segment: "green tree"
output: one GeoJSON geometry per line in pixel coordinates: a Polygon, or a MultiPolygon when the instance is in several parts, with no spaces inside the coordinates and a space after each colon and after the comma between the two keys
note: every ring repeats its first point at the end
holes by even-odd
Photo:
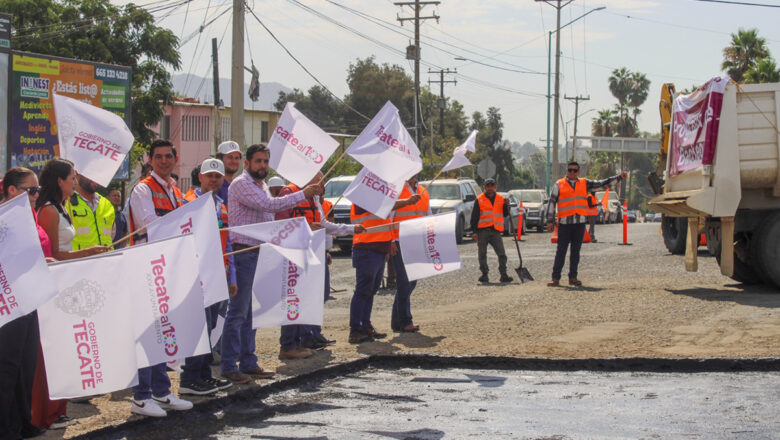
{"type": "MultiPolygon", "coordinates": [[[[407,127],[413,125],[414,83],[401,66],[385,64],[377,65],[373,56],[365,59],[359,59],[349,65],[347,79],[349,92],[345,100],[351,107],[370,118],[374,116],[385,104],[389,100],[397,107],[402,119],[407,127]]],[[[352,129],[365,126],[368,121],[351,111],[346,114],[345,124],[352,129]]]]}
{"type": "Polygon", "coordinates": [[[621,116],[628,111],[629,96],[630,96],[632,89],[632,73],[625,67],[613,70],[612,74],[608,79],[608,83],[609,89],[612,94],[618,101],[617,109],[621,116]]]}
{"type": "Polygon", "coordinates": [[[758,31],[756,28],[747,30],[740,28],[736,34],[731,34],[731,43],[723,49],[723,61],[720,68],[725,71],[735,82],[742,82],[747,71],[756,66],[758,60],[769,57],[770,53],[766,45],[766,40],[758,35],[758,31]]]}
{"type": "Polygon", "coordinates": [[[130,157],[139,158],[156,135],[148,128],[159,122],[164,113],[160,102],[169,102],[173,94],[168,68],[178,69],[182,65],[178,49],[178,39],[173,32],[156,25],[154,17],[144,9],[133,4],[115,6],[107,0],[0,0],[0,10],[13,15],[13,27],[17,31],[12,41],[15,49],[37,53],[132,67],[131,101],[132,117],[131,129],[136,139],[136,145],[130,157]]]}
{"type": "Polygon", "coordinates": [[[605,109],[598,112],[598,116],[592,119],[592,136],[609,137],[615,136],[617,131],[616,127],[618,116],[610,109],[605,109]]]}
{"type": "Polygon", "coordinates": [[[628,95],[628,105],[632,108],[634,126],[638,126],[637,117],[640,112],[641,112],[639,108],[647,99],[649,92],[650,81],[644,73],[634,72],[631,75],[631,88],[628,95]]]}
{"type": "Polygon", "coordinates": [[[277,100],[274,105],[277,110],[282,111],[288,102],[295,102],[295,108],[305,115],[320,127],[327,132],[340,133],[347,133],[349,132],[344,125],[344,114],[346,107],[336,99],[322,86],[316,85],[310,88],[307,94],[305,94],[297,88],[289,93],[280,92],[277,100]]]}
{"type": "Polygon", "coordinates": [[[744,75],[744,83],[750,84],[776,82],[780,82],[780,71],[774,59],[767,57],[758,60],[755,66],[750,68],[744,75]]]}

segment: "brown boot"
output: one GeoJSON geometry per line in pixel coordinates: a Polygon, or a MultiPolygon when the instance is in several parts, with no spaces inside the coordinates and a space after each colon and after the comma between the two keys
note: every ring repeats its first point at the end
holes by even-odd
{"type": "Polygon", "coordinates": [[[553,279],[552,281],[547,283],[547,286],[550,287],[558,287],[560,284],[559,280],[557,280],[553,279]]]}
{"type": "Polygon", "coordinates": [[[583,283],[579,280],[575,278],[570,278],[569,281],[569,285],[576,286],[581,286],[582,284],[583,283]]]}

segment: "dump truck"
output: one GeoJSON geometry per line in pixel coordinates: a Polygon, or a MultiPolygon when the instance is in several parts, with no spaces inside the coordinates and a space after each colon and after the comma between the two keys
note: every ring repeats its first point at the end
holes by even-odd
{"type": "Polygon", "coordinates": [[[739,85],[725,77],[717,77],[689,95],[674,94],[674,88],[664,85],[667,96],[674,96],[675,109],[669,110],[662,136],[662,175],[650,176],[651,186],[656,186],[661,193],[647,203],[650,208],[663,214],[665,224],[676,226],[684,240],[685,268],[690,272],[698,269],[697,257],[700,232],[703,228],[709,249],[716,257],[722,274],[742,283],[765,283],[780,288],[780,130],[780,83],[739,85]]]}

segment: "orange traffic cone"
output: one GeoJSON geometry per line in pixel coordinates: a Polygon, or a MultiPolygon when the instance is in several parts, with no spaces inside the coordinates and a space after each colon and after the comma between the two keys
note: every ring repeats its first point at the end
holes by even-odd
{"type": "Polygon", "coordinates": [[[584,236],[583,243],[590,243],[592,242],[592,238],[589,233],[587,228],[586,226],[584,236]]]}
{"type": "Polygon", "coordinates": [[[551,237],[551,243],[557,243],[558,241],[558,224],[556,223],[553,233],[551,237]]]}
{"type": "Polygon", "coordinates": [[[519,203],[519,214],[517,228],[517,232],[516,237],[517,241],[522,241],[522,236],[523,214],[523,203],[521,200],[519,203]]]}

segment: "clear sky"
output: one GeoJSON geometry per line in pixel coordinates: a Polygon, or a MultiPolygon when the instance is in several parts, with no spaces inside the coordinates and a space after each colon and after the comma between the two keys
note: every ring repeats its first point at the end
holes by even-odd
{"type": "MultiPolygon", "coordinates": [[[[616,102],[608,90],[607,80],[613,69],[623,67],[646,74],[651,81],[650,93],[639,117],[640,130],[659,132],[658,100],[662,83],[673,82],[680,89],[698,85],[719,74],[723,49],[736,29],[757,27],[774,57],[780,57],[780,8],[733,5],[691,0],[575,0],[561,11],[562,25],[595,8],[607,6],[561,30],[561,96],[589,95],[590,100],[580,103],[579,135],[587,135],[596,110],[611,108],[616,102]]],[[[441,0],[441,5],[425,7],[422,16],[439,15],[439,21],[425,20],[421,27],[422,56],[421,85],[439,77],[427,73],[429,69],[457,68],[458,75],[448,75],[458,83],[445,85],[445,95],[462,103],[468,115],[495,105],[502,111],[506,140],[541,144],[546,136],[547,32],[555,28],[555,8],[544,3],[530,0],[441,0]]],[[[401,28],[396,18],[413,16],[411,8],[395,6],[393,0],[247,0],[253,11],[302,64],[340,98],[347,94],[346,74],[350,61],[374,55],[377,62],[402,65],[412,77],[413,65],[405,59],[405,47],[413,41],[413,24],[407,21],[401,28]],[[366,15],[361,16],[340,6],[347,7],[366,15]]],[[[229,78],[232,0],[194,0],[187,5],[155,12],[159,25],[172,29],[182,40],[183,72],[210,77],[211,37],[224,38],[220,47],[220,76],[229,78]],[[228,11],[204,29],[198,41],[198,27],[224,11],[228,11]]],[[[290,88],[308,89],[315,83],[266,32],[251,14],[247,14],[246,65],[254,61],[263,82],[278,82],[290,88]]],[[[572,136],[575,103],[561,99],[561,140],[565,124],[572,136]]],[[[139,5],[150,4],[149,8],[173,5],[181,0],[136,1],[139,5]]],[[[748,2],[780,5],[778,0],[744,0],[748,2]]],[[[438,83],[431,86],[438,95],[438,83]]],[[[192,92],[200,84],[191,84],[192,92]]]]}

